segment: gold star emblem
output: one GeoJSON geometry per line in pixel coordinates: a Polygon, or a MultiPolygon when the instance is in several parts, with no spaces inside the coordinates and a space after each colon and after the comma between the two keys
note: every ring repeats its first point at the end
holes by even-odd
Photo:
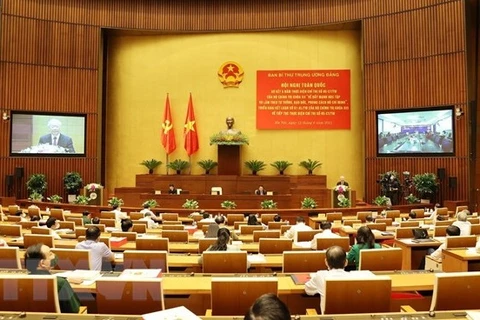
{"type": "Polygon", "coordinates": [[[173,125],[169,122],[171,121],[167,120],[163,123],[162,124],[163,132],[165,135],[169,133],[168,132],[173,128],[173,125]]]}
{"type": "Polygon", "coordinates": [[[234,68],[232,65],[229,65],[227,68],[229,72],[233,72],[234,68]]]}
{"type": "Polygon", "coordinates": [[[195,131],[194,128],[195,121],[188,121],[184,126],[187,130],[186,132],[188,133],[190,131],[195,131]]]}

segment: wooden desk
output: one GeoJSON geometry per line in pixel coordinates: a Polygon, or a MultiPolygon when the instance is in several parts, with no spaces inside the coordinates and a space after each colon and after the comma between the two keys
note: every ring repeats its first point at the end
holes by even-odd
{"type": "MultiPolygon", "coordinates": [[[[196,314],[204,314],[205,310],[210,307],[210,303],[211,281],[212,275],[204,274],[172,274],[171,273],[163,275],[163,282],[166,308],[177,306],[179,302],[196,314]]],[[[304,292],[304,285],[296,285],[292,280],[290,276],[286,274],[278,274],[278,295],[287,305],[292,314],[304,314],[306,307],[319,309],[319,300],[318,296],[307,296],[304,292]]],[[[391,276],[392,282],[392,290],[397,292],[421,290],[433,290],[434,278],[434,273],[386,273],[384,272],[379,274],[391,276]]],[[[77,293],[95,293],[95,284],[87,286],[79,285],[71,285],[77,293]]]]}
{"type": "Polygon", "coordinates": [[[412,242],[413,239],[395,239],[394,246],[402,249],[402,270],[415,270],[419,267],[421,262],[425,257],[429,248],[437,248],[443,243],[440,241],[435,241],[416,243],[412,242]]]}
{"type": "Polygon", "coordinates": [[[476,271],[480,271],[480,254],[474,250],[470,250],[465,248],[458,248],[456,249],[446,249],[442,251],[443,255],[442,266],[444,272],[457,272],[476,271]]]}
{"type": "MultiPolygon", "coordinates": [[[[357,229],[354,228],[349,226],[342,226],[338,231],[339,235],[344,237],[347,236],[350,238],[350,245],[354,245],[355,243],[355,238],[357,233],[357,229]]],[[[373,231],[376,241],[378,242],[386,240],[391,240],[395,238],[395,234],[387,228],[386,232],[391,234],[389,234],[383,233],[379,231],[373,231]]]]}

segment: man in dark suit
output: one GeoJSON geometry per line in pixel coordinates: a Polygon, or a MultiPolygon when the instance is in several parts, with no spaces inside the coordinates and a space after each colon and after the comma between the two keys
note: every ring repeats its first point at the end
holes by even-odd
{"type": "Polygon", "coordinates": [[[72,139],[70,137],[60,133],[61,123],[58,119],[52,119],[48,121],[48,126],[50,130],[50,133],[39,138],[39,144],[47,144],[59,146],[64,148],[66,153],[76,153],[74,148],[72,139]]]}
{"type": "Polygon", "coordinates": [[[344,176],[340,176],[340,179],[337,183],[337,185],[340,185],[349,186],[348,182],[345,181],[344,178],[345,180],[344,176]]]}

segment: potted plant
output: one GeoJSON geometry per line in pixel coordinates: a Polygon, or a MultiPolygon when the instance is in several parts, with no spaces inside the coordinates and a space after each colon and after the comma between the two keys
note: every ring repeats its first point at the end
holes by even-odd
{"type": "Polygon", "coordinates": [[[29,199],[30,200],[34,202],[41,202],[43,199],[43,195],[35,191],[30,194],[29,199]]]}
{"type": "Polygon", "coordinates": [[[53,203],[60,203],[63,198],[61,196],[54,194],[56,195],[53,195],[49,197],[47,197],[47,200],[53,203]]]}
{"type": "Polygon", "coordinates": [[[411,193],[406,197],[405,196],[405,200],[406,200],[408,204],[412,204],[420,202],[419,201],[419,199],[411,193]]]}
{"type": "Polygon", "coordinates": [[[208,175],[212,169],[213,170],[217,165],[218,167],[218,162],[216,162],[210,159],[206,160],[202,160],[198,162],[198,164],[201,168],[205,170],[205,174],[207,174],[208,175]]]}
{"type": "Polygon", "coordinates": [[[280,161],[276,161],[270,164],[272,166],[278,170],[280,175],[283,175],[285,170],[290,166],[292,165],[292,163],[282,160],[278,160],[280,161]]]}
{"type": "Polygon", "coordinates": [[[260,205],[262,209],[276,209],[277,207],[277,203],[272,200],[265,200],[261,202],[260,205]]]}
{"type": "Polygon", "coordinates": [[[265,169],[266,165],[263,161],[257,160],[249,160],[244,163],[247,168],[252,172],[252,175],[256,175],[257,173],[258,172],[265,169]]]}
{"type": "Polygon", "coordinates": [[[308,169],[308,175],[312,175],[314,170],[322,165],[323,164],[318,161],[309,159],[305,161],[301,161],[299,164],[299,166],[305,168],[307,171],[308,169]]]}
{"type": "Polygon", "coordinates": [[[305,197],[301,202],[301,208],[304,209],[313,209],[317,207],[317,203],[316,202],[313,198],[309,197],[305,197]]]}
{"type": "Polygon", "coordinates": [[[144,160],[139,164],[144,166],[149,170],[149,174],[153,174],[155,168],[156,168],[162,164],[162,161],[156,160],[157,159],[153,159],[149,160],[144,160]]]}
{"type": "Polygon", "coordinates": [[[377,196],[372,202],[378,206],[385,206],[389,205],[390,201],[391,200],[387,197],[383,195],[384,196],[377,196]]]}
{"type": "Polygon", "coordinates": [[[108,205],[112,207],[117,206],[117,207],[121,207],[124,203],[123,199],[118,198],[116,197],[112,197],[112,198],[108,200],[108,205]]]}
{"type": "Polygon", "coordinates": [[[226,200],[221,203],[221,207],[225,209],[235,209],[236,207],[236,203],[234,201],[226,200]]]}
{"type": "Polygon", "coordinates": [[[430,173],[424,173],[422,174],[418,174],[413,177],[413,183],[416,189],[419,193],[422,200],[420,201],[423,203],[429,203],[431,198],[438,188],[438,183],[436,174],[430,173]]]}
{"type": "Polygon", "coordinates": [[[181,206],[184,208],[189,209],[198,209],[199,207],[199,203],[195,200],[191,199],[186,199],[185,203],[181,206]]]}
{"type": "Polygon", "coordinates": [[[339,198],[338,206],[343,208],[350,207],[351,205],[351,200],[344,196],[339,198]]]}
{"type": "Polygon", "coordinates": [[[73,203],[75,204],[84,205],[88,205],[88,204],[90,200],[87,196],[80,195],[78,196],[77,196],[73,203]]]}
{"type": "Polygon", "coordinates": [[[177,174],[181,174],[182,171],[189,167],[189,162],[184,160],[178,159],[175,160],[171,162],[166,166],[171,169],[176,171],[177,174]]]}
{"type": "Polygon", "coordinates": [[[71,203],[73,202],[78,194],[80,189],[81,189],[83,182],[82,178],[78,172],[67,172],[63,178],[64,188],[66,189],[68,196],[68,202],[71,203]]]}
{"type": "Polygon", "coordinates": [[[142,204],[143,207],[148,206],[148,208],[154,208],[158,205],[157,201],[153,199],[150,199],[146,201],[142,204]]]}
{"type": "Polygon", "coordinates": [[[46,176],[43,174],[32,174],[26,183],[29,194],[33,194],[35,192],[41,195],[43,195],[45,192],[47,188],[46,176]]]}

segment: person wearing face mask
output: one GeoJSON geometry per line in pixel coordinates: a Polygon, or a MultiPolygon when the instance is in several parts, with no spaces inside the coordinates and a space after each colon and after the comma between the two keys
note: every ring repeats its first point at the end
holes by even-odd
{"type": "MultiPolygon", "coordinates": [[[[41,243],[38,243],[27,248],[24,258],[26,268],[31,275],[50,275],[50,270],[56,266],[58,259],[56,255],[52,253],[49,247],[41,243]]],[[[61,277],[57,277],[57,287],[59,304],[62,313],[78,313],[81,304],[79,299],[66,279],[61,277]]]]}

